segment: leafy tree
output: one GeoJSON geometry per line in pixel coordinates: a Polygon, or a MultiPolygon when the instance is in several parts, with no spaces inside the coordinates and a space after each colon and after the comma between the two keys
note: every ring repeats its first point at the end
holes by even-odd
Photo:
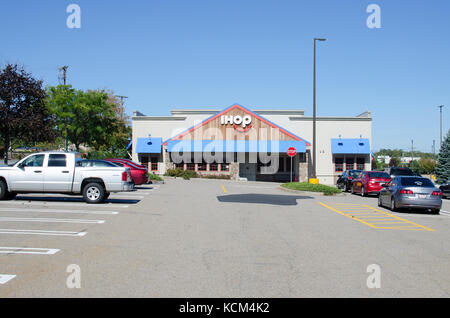
{"type": "Polygon", "coordinates": [[[420,173],[426,174],[430,174],[435,172],[436,166],[436,161],[432,159],[428,158],[421,158],[418,162],[420,169],[420,173]]]}
{"type": "Polygon", "coordinates": [[[1,116],[0,127],[0,135],[2,139],[4,147],[3,153],[5,165],[8,163],[8,152],[12,142],[18,139],[24,142],[52,141],[55,136],[53,119],[45,104],[46,93],[42,86],[42,81],[38,80],[34,78],[22,68],[17,65],[8,64],[5,68],[0,70],[0,112],[1,116]]]}
{"type": "Polygon", "coordinates": [[[70,85],[59,85],[59,86],[47,88],[48,98],[47,103],[48,107],[55,116],[57,129],[59,134],[73,143],[79,152],[81,144],[99,148],[110,142],[110,136],[116,131],[118,124],[117,118],[114,109],[114,105],[107,102],[108,98],[108,94],[103,91],[89,91],[85,92],[73,89],[70,85]]]}
{"type": "Polygon", "coordinates": [[[389,162],[389,167],[395,167],[399,166],[401,161],[400,160],[398,157],[392,157],[389,162]]]}
{"type": "Polygon", "coordinates": [[[450,129],[441,147],[437,163],[436,171],[436,175],[438,183],[443,183],[450,179],[450,129]]]}
{"type": "Polygon", "coordinates": [[[418,161],[416,160],[414,160],[409,163],[409,167],[413,172],[417,173],[421,173],[421,167],[418,161]]]}

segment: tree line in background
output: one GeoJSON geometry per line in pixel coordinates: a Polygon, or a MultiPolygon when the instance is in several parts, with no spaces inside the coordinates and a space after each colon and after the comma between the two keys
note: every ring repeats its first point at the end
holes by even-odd
{"type": "Polygon", "coordinates": [[[4,156],[6,164],[8,159],[8,151],[12,148],[23,146],[38,146],[48,149],[68,148],[68,145],[74,145],[77,151],[88,148],[88,155],[93,158],[114,157],[126,156],[126,150],[131,134],[128,118],[122,114],[120,102],[111,91],[99,90],[77,90],[70,85],[48,86],[44,89],[42,81],[34,78],[21,67],[9,64],[0,70],[0,137],[2,141],[0,148],[0,156],[4,156]]]}

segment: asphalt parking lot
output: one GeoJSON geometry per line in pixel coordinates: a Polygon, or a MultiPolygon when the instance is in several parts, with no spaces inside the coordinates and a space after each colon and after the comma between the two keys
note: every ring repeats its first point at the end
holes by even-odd
{"type": "Polygon", "coordinates": [[[105,205],[87,205],[78,197],[59,195],[20,195],[15,201],[0,201],[0,297],[448,297],[450,293],[450,200],[444,200],[443,213],[436,215],[408,211],[394,212],[378,207],[376,197],[363,197],[347,194],[333,197],[282,190],[278,184],[216,180],[185,180],[168,178],[165,184],[141,186],[136,192],[112,195],[105,205]],[[368,268],[372,263],[378,265],[381,272],[381,288],[367,288],[368,268]],[[74,263],[80,270],[81,288],[68,288],[67,281],[71,273],[66,270],[74,263]]]}

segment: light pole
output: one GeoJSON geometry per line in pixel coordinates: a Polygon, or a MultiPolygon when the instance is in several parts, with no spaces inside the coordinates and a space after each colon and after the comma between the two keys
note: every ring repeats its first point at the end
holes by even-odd
{"type": "Polygon", "coordinates": [[[313,82],[313,143],[312,147],[313,149],[313,153],[312,178],[317,180],[316,167],[317,160],[316,155],[316,41],[326,41],[326,39],[324,38],[314,38],[314,61],[313,82]]]}
{"type": "Polygon", "coordinates": [[[441,108],[440,109],[440,142],[439,146],[441,150],[442,144],[442,109],[444,106],[445,105],[441,105],[437,107],[441,108]]]}

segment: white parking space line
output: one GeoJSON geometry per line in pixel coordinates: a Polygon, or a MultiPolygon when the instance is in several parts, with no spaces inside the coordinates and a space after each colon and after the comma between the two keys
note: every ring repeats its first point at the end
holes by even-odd
{"type": "Polygon", "coordinates": [[[3,203],[6,205],[12,204],[15,205],[22,205],[23,207],[40,205],[38,206],[56,206],[65,207],[69,206],[80,207],[96,207],[96,208],[100,207],[107,208],[105,207],[123,208],[127,208],[130,206],[128,205],[123,205],[116,203],[109,203],[98,205],[90,205],[81,201],[79,203],[63,202],[40,201],[34,200],[30,201],[22,200],[16,200],[14,201],[8,201],[3,203]]]}
{"type": "Polygon", "coordinates": [[[45,218],[28,218],[6,217],[0,217],[0,222],[38,222],[59,223],[67,223],[88,224],[102,224],[106,222],[103,220],[98,220],[76,219],[67,219],[45,218]]]}
{"type": "Polygon", "coordinates": [[[87,234],[87,232],[83,232],[61,231],[55,231],[33,230],[11,229],[0,229],[0,234],[8,234],[29,235],[39,235],[60,236],[83,236],[87,234]]]}
{"type": "Polygon", "coordinates": [[[46,255],[53,255],[60,251],[60,249],[37,248],[16,247],[0,247],[0,254],[25,254],[46,255]]]}
{"type": "Polygon", "coordinates": [[[15,275],[10,275],[0,274],[0,285],[1,285],[5,284],[17,276],[15,275]]]}
{"type": "Polygon", "coordinates": [[[43,209],[35,208],[23,207],[27,209],[11,208],[0,208],[0,213],[3,212],[14,212],[14,213],[18,212],[25,213],[29,212],[40,213],[59,213],[80,214],[86,214],[107,215],[116,215],[120,213],[121,212],[115,211],[100,211],[78,210],[70,210],[48,209],[43,209]]]}
{"type": "Polygon", "coordinates": [[[151,193],[148,191],[138,191],[136,192],[121,192],[111,193],[111,195],[124,196],[137,196],[148,195],[151,193]]]}
{"type": "Polygon", "coordinates": [[[135,200],[138,199],[144,199],[145,197],[141,195],[142,196],[130,195],[120,195],[110,194],[112,195],[108,198],[111,199],[124,199],[126,198],[135,200]]]}

